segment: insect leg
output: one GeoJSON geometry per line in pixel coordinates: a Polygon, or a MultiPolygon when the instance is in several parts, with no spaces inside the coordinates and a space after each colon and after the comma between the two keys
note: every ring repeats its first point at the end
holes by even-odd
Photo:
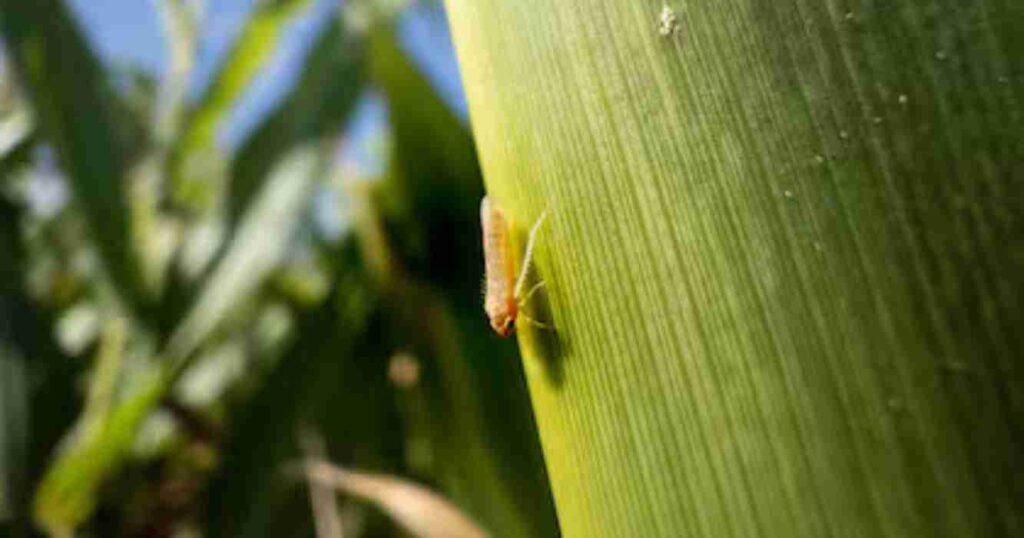
{"type": "Polygon", "coordinates": [[[527,322],[529,324],[541,329],[550,330],[551,326],[544,323],[540,322],[521,312],[516,316],[523,321],[527,322]]]}
{"type": "Polygon", "coordinates": [[[527,304],[529,300],[535,292],[544,287],[546,282],[541,281],[536,284],[517,301],[520,306],[527,304]]]}
{"type": "Polygon", "coordinates": [[[547,208],[546,206],[530,230],[523,260],[523,264],[517,279],[514,289],[513,296],[517,298],[521,296],[522,289],[525,284],[526,278],[528,274],[538,231],[545,219],[547,214],[547,208]]]}

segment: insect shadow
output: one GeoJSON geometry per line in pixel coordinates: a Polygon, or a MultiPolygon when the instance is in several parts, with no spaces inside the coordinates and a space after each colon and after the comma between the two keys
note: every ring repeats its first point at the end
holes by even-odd
{"type": "MultiPolygon", "coordinates": [[[[527,337],[527,345],[532,352],[533,357],[541,366],[547,381],[556,388],[561,387],[564,382],[564,363],[569,349],[567,341],[556,328],[551,308],[547,286],[532,295],[525,307],[527,316],[521,318],[518,330],[520,334],[519,338],[527,337]]],[[[529,281],[540,283],[542,276],[534,264],[530,270],[529,281]]]]}

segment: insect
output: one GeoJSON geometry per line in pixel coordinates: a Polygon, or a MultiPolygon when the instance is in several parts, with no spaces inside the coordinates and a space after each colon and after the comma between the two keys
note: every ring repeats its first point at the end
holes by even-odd
{"type": "Polygon", "coordinates": [[[481,223],[482,227],[485,263],[485,309],[493,329],[499,336],[506,337],[511,333],[518,318],[522,318],[539,327],[547,326],[530,318],[521,312],[522,307],[537,290],[544,286],[544,281],[539,282],[525,294],[522,293],[529,270],[537,233],[546,216],[546,208],[532,227],[529,234],[522,265],[517,276],[508,223],[503,211],[485,196],[481,203],[481,223]]]}

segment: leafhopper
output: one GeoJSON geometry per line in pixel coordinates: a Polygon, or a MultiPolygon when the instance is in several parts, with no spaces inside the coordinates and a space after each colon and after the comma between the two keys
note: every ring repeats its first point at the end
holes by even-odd
{"type": "Polygon", "coordinates": [[[538,231],[546,216],[546,208],[530,230],[521,267],[517,274],[515,259],[508,222],[502,210],[485,196],[481,203],[481,218],[485,263],[485,286],[484,295],[485,309],[492,328],[499,336],[507,337],[512,331],[519,317],[541,327],[545,326],[522,313],[522,307],[528,300],[545,283],[539,282],[524,295],[523,292],[531,262],[538,231]]]}

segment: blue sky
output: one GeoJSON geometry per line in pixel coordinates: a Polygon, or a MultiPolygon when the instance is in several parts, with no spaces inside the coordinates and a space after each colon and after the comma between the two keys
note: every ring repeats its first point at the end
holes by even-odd
{"type": "MultiPolygon", "coordinates": [[[[136,65],[158,76],[163,72],[168,59],[155,0],[67,0],[96,52],[107,65],[126,63],[136,65]]],[[[316,33],[334,12],[339,0],[313,0],[312,6],[287,29],[274,59],[252,85],[220,133],[222,142],[231,148],[281,99],[298,76],[302,58],[311,45],[316,33]]],[[[403,46],[458,115],[465,121],[466,107],[445,17],[439,2],[415,3],[399,20],[399,33],[403,46]]],[[[197,95],[215,72],[254,5],[256,0],[205,0],[206,10],[191,94],[197,95]]],[[[379,100],[364,100],[369,110],[358,116],[367,124],[380,123],[385,116],[379,100]]]]}

